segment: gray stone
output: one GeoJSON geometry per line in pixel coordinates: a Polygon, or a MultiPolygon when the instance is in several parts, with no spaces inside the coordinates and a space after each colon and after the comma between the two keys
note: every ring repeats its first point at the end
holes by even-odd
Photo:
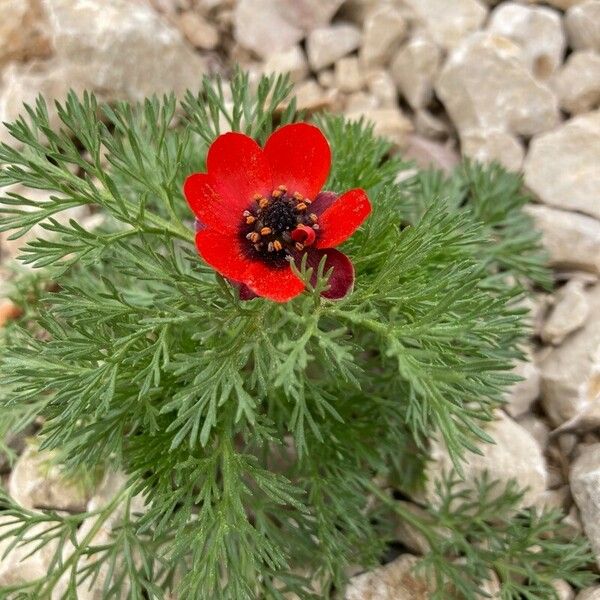
{"type": "Polygon", "coordinates": [[[585,532],[596,555],[598,565],[600,566],[600,444],[580,445],[580,456],[572,463],[570,475],[570,484],[573,497],[579,509],[585,532]]]}
{"type": "Polygon", "coordinates": [[[540,205],[531,205],[526,208],[526,212],[533,217],[536,226],[542,233],[542,242],[549,254],[550,263],[557,268],[578,269],[595,273],[600,273],[600,221],[584,215],[540,205]]]}
{"type": "Polygon", "coordinates": [[[179,16],[178,23],[181,30],[186,38],[194,47],[205,50],[212,50],[216,48],[219,42],[219,32],[216,27],[197,12],[188,11],[183,13],[179,16]]]}
{"type": "Polygon", "coordinates": [[[600,600],[600,586],[594,586],[596,587],[587,588],[583,590],[576,596],[575,600],[600,600]]]}
{"type": "Polygon", "coordinates": [[[413,160],[420,168],[425,169],[429,168],[440,169],[448,173],[452,171],[460,161],[460,157],[453,146],[451,141],[444,143],[432,140],[417,134],[410,134],[408,137],[408,142],[403,152],[403,158],[407,160],[413,160]]]}
{"type": "Polygon", "coordinates": [[[313,30],[308,36],[306,46],[309,63],[312,69],[316,71],[331,65],[340,58],[354,51],[359,47],[361,38],[360,30],[355,26],[349,23],[339,23],[326,27],[321,27],[313,30]]]}
{"type": "Polygon", "coordinates": [[[589,314],[590,309],[587,297],[584,291],[584,282],[580,279],[572,279],[557,292],[554,307],[544,325],[541,332],[541,336],[544,341],[555,345],[559,344],[570,334],[583,326],[589,314]]]}
{"type": "Polygon", "coordinates": [[[305,79],[308,74],[308,65],[306,57],[302,49],[299,45],[295,45],[290,48],[279,53],[269,56],[264,63],[263,70],[264,74],[277,73],[289,73],[292,81],[296,83],[305,79]]]}
{"type": "Polygon", "coordinates": [[[522,49],[522,57],[533,74],[540,79],[546,79],[552,75],[561,64],[564,56],[566,42],[561,20],[561,15],[555,10],[546,7],[528,6],[514,2],[503,2],[492,12],[488,28],[492,33],[511,39],[522,49]]]}
{"type": "Polygon", "coordinates": [[[385,138],[398,148],[404,148],[408,141],[408,134],[412,131],[413,127],[411,121],[397,108],[378,108],[346,112],[348,118],[356,120],[362,117],[373,123],[375,134],[385,138]]]}
{"type": "Polygon", "coordinates": [[[552,584],[558,596],[558,600],[574,600],[575,596],[575,592],[567,582],[563,580],[555,580],[552,584]]]}
{"type": "Polygon", "coordinates": [[[378,106],[382,108],[388,108],[395,109],[398,105],[398,96],[395,84],[391,76],[387,70],[383,69],[376,69],[366,73],[366,80],[369,91],[378,100],[378,106]]]}
{"type": "Polygon", "coordinates": [[[570,8],[567,12],[565,19],[565,25],[570,46],[576,50],[583,50],[588,49],[600,52],[600,0],[587,0],[570,8]]]}
{"type": "Polygon", "coordinates": [[[553,86],[558,96],[561,107],[566,111],[575,114],[589,111],[600,106],[600,54],[591,50],[575,52],[569,56],[568,60],[556,76],[553,82],[553,86]]]}
{"type": "Polygon", "coordinates": [[[574,210],[588,214],[600,219],[600,146],[600,110],[573,118],[553,131],[536,136],[532,141],[524,167],[525,183],[543,202],[559,208],[574,210]]]}
{"type": "Polygon", "coordinates": [[[441,50],[433,41],[426,36],[416,34],[408,43],[404,45],[396,55],[391,64],[391,72],[400,92],[404,96],[411,107],[415,110],[425,107],[430,103],[433,97],[433,86],[441,64],[441,50]]]}
{"type": "Polygon", "coordinates": [[[538,368],[534,362],[532,353],[528,351],[525,360],[517,362],[513,374],[522,378],[522,380],[512,385],[507,393],[505,410],[514,418],[516,418],[527,413],[539,396],[540,390],[540,373],[538,368]]]}
{"type": "Polygon", "coordinates": [[[351,56],[339,59],[335,64],[335,84],[340,91],[350,93],[359,91],[364,86],[364,77],[360,65],[358,57],[351,56]]]}
{"type": "Polygon", "coordinates": [[[382,3],[369,13],[364,24],[362,44],[360,54],[360,58],[365,67],[386,65],[405,37],[407,28],[406,21],[399,10],[395,6],[382,3]]]}
{"type": "Polygon", "coordinates": [[[530,135],[548,130],[557,124],[559,117],[557,100],[549,89],[535,79],[523,61],[519,47],[506,38],[487,33],[475,33],[452,52],[438,78],[435,88],[455,125],[461,133],[473,129],[498,129],[515,134],[530,135]]]}
{"type": "Polygon", "coordinates": [[[518,419],[517,423],[531,434],[541,448],[545,449],[548,444],[550,433],[550,429],[545,422],[534,414],[526,414],[518,419]]]}
{"type": "Polygon", "coordinates": [[[524,146],[517,137],[500,129],[491,128],[487,129],[469,129],[460,133],[462,155],[482,163],[498,162],[508,170],[517,171],[521,169],[525,154],[524,146]]]}

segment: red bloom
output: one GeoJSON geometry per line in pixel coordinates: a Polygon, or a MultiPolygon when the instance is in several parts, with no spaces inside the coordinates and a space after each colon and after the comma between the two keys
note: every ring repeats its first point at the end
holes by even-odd
{"type": "Polygon", "coordinates": [[[348,257],[333,248],[350,237],[370,213],[371,205],[365,192],[360,189],[351,190],[339,196],[332,192],[320,192],[330,170],[331,154],[328,142],[319,129],[309,124],[300,123],[283,126],[270,136],[263,149],[251,138],[240,133],[227,133],[218,137],[210,147],[207,157],[207,173],[191,174],[184,184],[184,194],[197,219],[196,245],[199,253],[206,262],[222,275],[240,285],[240,296],[244,299],[260,296],[284,303],[303,292],[304,284],[289,267],[293,259],[298,265],[306,253],[308,264],[316,270],[322,258],[326,254],[325,272],[332,268],[328,289],[322,295],[333,300],[345,296],[353,285],[354,269],[348,257]]]}

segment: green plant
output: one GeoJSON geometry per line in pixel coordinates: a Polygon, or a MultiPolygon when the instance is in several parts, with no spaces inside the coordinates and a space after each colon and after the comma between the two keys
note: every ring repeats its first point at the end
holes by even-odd
{"type": "MultiPolygon", "coordinates": [[[[203,169],[206,150],[224,123],[263,142],[277,123],[297,120],[293,101],[276,121],[276,109],[292,91],[285,78],[264,78],[252,94],[246,76],[237,73],[232,83],[232,106],[227,105],[221,84],[205,81],[199,94],[187,96],[180,119],[175,98],[150,99],[141,105],[98,106],[93,95],[71,96],[59,107],[60,130],[50,128],[47,106],[41,100],[8,129],[21,147],[0,146],[0,187],[17,183],[49,191],[50,199],[42,204],[10,192],[0,201],[0,229],[18,237],[39,223],[47,233],[24,247],[21,259],[57,282],[59,290],[44,292],[22,321],[7,329],[0,359],[0,408],[15,428],[23,428],[37,415],[42,415],[41,447],[58,451],[66,472],[101,466],[124,470],[129,480],[103,509],[79,515],[26,511],[2,495],[0,536],[31,547],[55,548],[49,576],[4,590],[9,598],[46,598],[63,581],[65,598],[75,598],[77,586],[101,580],[105,598],[163,598],[175,585],[183,598],[245,600],[282,599],[288,590],[303,598],[326,598],[344,587],[347,564],[377,565],[389,538],[390,522],[402,509],[372,482],[384,478],[406,494],[419,488],[431,434],[442,435],[460,473],[461,457],[480,440],[491,441],[484,430],[514,377],[509,372],[525,334],[519,280],[548,281],[535,238],[521,209],[519,180],[501,170],[468,165],[448,181],[429,172],[406,184],[393,183],[403,165],[368,125],[326,115],[317,121],[333,146],[333,166],[327,188],[339,190],[362,186],[370,193],[374,214],[343,247],[356,266],[356,290],[339,302],[326,301],[319,293],[327,283],[326,273],[300,297],[282,305],[260,299],[242,303],[231,286],[200,261],[193,246],[193,226],[180,189],[186,174],[203,169]],[[59,217],[64,210],[86,204],[105,217],[92,231],[59,217]],[[111,536],[98,542],[94,534],[117,513],[121,517],[111,536]],[[93,523],[85,536],[76,535],[84,523],[93,523]]],[[[585,568],[590,556],[582,539],[555,546],[543,540],[558,525],[558,515],[511,517],[519,498],[512,489],[488,505],[485,486],[465,500],[488,510],[474,529],[469,512],[444,508],[416,525],[434,541],[440,526],[453,528],[456,545],[441,542],[427,563],[441,586],[453,584],[468,600],[474,597],[489,568],[504,567],[506,548],[535,583],[528,598],[550,598],[546,565],[564,548],[573,557],[562,575],[578,584],[590,580],[585,568]],[[501,536],[485,523],[491,514],[512,526],[501,536]],[[454,569],[456,550],[469,561],[469,570],[454,569]],[[477,554],[469,545],[472,533],[488,550],[477,554]]],[[[519,570],[503,569],[504,598],[517,598],[519,570]]],[[[452,499],[452,485],[441,494],[452,499]]]]}

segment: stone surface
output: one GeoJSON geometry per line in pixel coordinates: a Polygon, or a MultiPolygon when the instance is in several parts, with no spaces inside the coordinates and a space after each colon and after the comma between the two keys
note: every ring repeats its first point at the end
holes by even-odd
{"type": "Polygon", "coordinates": [[[541,331],[541,336],[544,341],[555,345],[559,344],[571,333],[577,330],[583,326],[589,314],[590,309],[587,297],[584,291],[584,282],[580,279],[572,279],[557,292],[555,304],[541,331]]]}
{"type": "Polygon", "coordinates": [[[477,30],[483,23],[487,15],[486,6],[477,0],[453,0],[449,2],[445,0],[403,0],[403,3],[411,9],[417,20],[430,34],[435,42],[447,49],[455,47],[470,33],[477,30]]]}
{"type": "Polygon", "coordinates": [[[264,62],[262,70],[265,74],[274,73],[289,73],[292,81],[296,83],[305,79],[308,74],[308,65],[306,57],[302,49],[299,45],[295,45],[290,48],[277,54],[272,55],[264,62]]]}
{"type": "Polygon", "coordinates": [[[574,118],[553,131],[537,136],[532,141],[524,166],[525,184],[544,202],[559,208],[575,210],[600,218],[600,154],[600,110],[574,118]]]}
{"type": "Polygon", "coordinates": [[[600,566],[600,444],[580,445],[580,454],[572,464],[570,475],[570,484],[573,497],[579,509],[584,529],[596,556],[598,565],[600,566]]]}
{"type": "Polygon", "coordinates": [[[432,101],[434,82],[441,64],[441,49],[426,36],[417,35],[401,48],[394,58],[391,64],[391,73],[400,92],[415,111],[426,106],[432,101]]]}
{"type": "Polygon", "coordinates": [[[366,74],[366,79],[368,88],[370,92],[376,99],[380,108],[388,108],[395,109],[398,105],[398,96],[395,84],[391,76],[387,70],[383,69],[375,69],[366,74]]]}
{"type": "Polygon", "coordinates": [[[407,160],[412,160],[421,168],[430,168],[441,169],[448,173],[452,171],[460,161],[460,157],[450,142],[443,143],[431,140],[418,134],[410,134],[408,137],[408,142],[403,152],[403,158],[407,160]]]}
{"type": "Polygon", "coordinates": [[[574,600],[575,596],[575,593],[571,587],[566,581],[562,580],[555,580],[552,584],[558,596],[558,600],[574,600]]]}
{"type": "Polygon", "coordinates": [[[407,24],[401,13],[395,6],[382,3],[369,13],[364,23],[363,35],[360,56],[362,63],[366,66],[378,66],[386,64],[405,37],[407,29],[407,24]]]}
{"type": "Polygon", "coordinates": [[[52,454],[45,452],[39,452],[33,447],[29,447],[17,460],[11,473],[8,484],[9,493],[15,501],[25,508],[30,509],[42,509],[46,508],[74,512],[84,512],[90,493],[81,482],[70,481],[63,476],[59,467],[52,464],[52,454]]]}
{"type": "Polygon", "coordinates": [[[518,46],[506,38],[487,33],[476,33],[471,36],[451,54],[440,74],[435,87],[437,93],[458,130],[462,132],[472,129],[500,129],[515,134],[529,135],[545,131],[558,123],[558,110],[556,98],[548,88],[534,78],[521,58],[521,52],[518,46]]]}
{"type": "Polygon", "coordinates": [[[337,105],[337,94],[336,90],[325,91],[316,81],[310,79],[295,87],[294,92],[297,102],[297,109],[304,110],[310,113],[326,110],[334,110],[337,105]]]}
{"type": "Polygon", "coordinates": [[[374,124],[374,134],[387,138],[395,147],[404,148],[408,141],[408,134],[412,131],[413,127],[411,122],[398,108],[377,108],[373,109],[350,111],[346,112],[348,118],[356,120],[362,117],[374,124]]]}
{"type": "Polygon", "coordinates": [[[306,46],[309,63],[312,69],[316,71],[333,64],[338,59],[354,51],[359,47],[361,38],[360,30],[355,26],[349,23],[340,23],[325,27],[317,28],[308,35],[306,46]]]}
{"type": "Polygon", "coordinates": [[[339,59],[335,64],[335,84],[340,91],[349,93],[358,91],[363,87],[364,81],[364,77],[357,57],[352,56],[339,59]]]}
{"type": "Polygon", "coordinates": [[[585,293],[590,307],[589,317],[584,327],[571,335],[558,347],[551,350],[539,361],[542,375],[542,404],[545,412],[556,427],[583,414],[591,408],[600,407],[600,284],[596,286],[585,293]]]}
{"type": "Polygon", "coordinates": [[[463,155],[471,158],[482,163],[498,162],[507,169],[513,171],[519,171],[523,163],[525,152],[523,145],[517,137],[502,130],[489,128],[490,129],[470,129],[461,133],[461,148],[463,155]]]}
{"type": "MultiPolygon", "coordinates": [[[[542,451],[536,441],[530,433],[500,410],[496,420],[489,425],[486,430],[496,444],[479,443],[478,446],[483,455],[468,453],[465,457],[464,469],[468,476],[461,486],[467,489],[473,488],[475,479],[481,478],[486,470],[491,480],[498,480],[504,485],[514,479],[521,488],[528,488],[522,500],[522,506],[534,505],[546,489],[547,471],[542,451]]],[[[431,449],[432,460],[426,467],[427,485],[426,483],[425,499],[428,503],[436,504],[439,500],[435,492],[435,481],[441,479],[444,473],[451,471],[453,466],[447,449],[438,442],[433,442],[431,449]]],[[[499,485],[498,494],[503,486],[499,485]]]]}
{"type": "Polygon", "coordinates": [[[596,586],[591,588],[587,588],[583,590],[576,596],[575,600],[600,600],[600,586],[596,586]]]}
{"type": "Polygon", "coordinates": [[[576,50],[590,49],[600,52],[600,0],[587,0],[570,8],[567,12],[565,19],[565,25],[568,37],[569,45],[576,50]]]}
{"type": "Polygon", "coordinates": [[[534,219],[536,226],[542,233],[543,244],[549,254],[550,263],[555,267],[571,269],[579,269],[596,273],[600,273],[600,221],[585,215],[540,205],[529,205],[525,210],[534,219]]]}
{"type": "Polygon", "coordinates": [[[553,86],[556,91],[561,106],[565,111],[575,114],[589,111],[600,106],[600,54],[591,50],[572,53],[553,81],[553,86]]]}
{"type": "Polygon", "coordinates": [[[217,28],[198,13],[189,11],[181,14],[178,21],[179,26],[186,39],[196,48],[207,50],[213,50],[219,44],[219,33],[217,28]]]}
{"type": "Polygon", "coordinates": [[[539,446],[543,449],[547,446],[550,434],[550,429],[545,422],[534,414],[527,414],[517,420],[518,424],[529,432],[537,442],[539,446]]]}
{"type": "MultiPolygon", "coordinates": [[[[399,542],[409,550],[419,555],[426,555],[431,549],[430,545],[423,533],[409,522],[403,519],[399,519],[395,529],[395,540],[399,542]]],[[[406,501],[398,501],[403,509],[417,516],[419,519],[427,521],[428,513],[423,509],[417,505],[406,501]]]]}
{"type": "Polygon", "coordinates": [[[493,33],[511,39],[522,49],[522,58],[536,77],[540,79],[546,79],[551,76],[562,63],[566,42],[560,15],[557,11],[546,7],[525,6],[516,2],[503,2],[492,12],[488,28],[493,33]]]}
{"type": "Polygon", "coordinates": [[[512,374],[522,378],[522,380],[512,385],[507,393],[505,410],[513,417],[516,418],[527,413],[532,405],[538,397],[540,392],[540,373],[538,368],[534,362],[532,352],[527,352],[526,360],[517,362],[512,374]]]}
{"type": "Polygon", "coordinates": [[[392,562],[366,573],[353,577],[350,581],[345,593],[345,600],[428,600],[432,589],[428,583],[415,575],[413,571],[418,562],[418,558],[409,554],[403,554],[392,562]]]}
{"type": "Polygon", "coordinates": [[[51,52],[51,41],[48,34],[48,25],[39,0],[0,0],[0,69],[9,61],[17,60],[21,61],[39,57],[48,56],[51,52]]]}

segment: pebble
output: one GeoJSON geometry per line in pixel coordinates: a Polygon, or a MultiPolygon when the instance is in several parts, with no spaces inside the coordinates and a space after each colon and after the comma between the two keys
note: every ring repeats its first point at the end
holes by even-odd
{"type": "Polygon", "coordinates": [[[441,72],[435,86],[436,91],[460,133],[473,129],[499,129],[513,134],[530,135],[546,131],[557,124],[559,118],[557,100],[548,87],[536,80],[522,60],[520,47],[506,38],[488,33],[475,33],[452,52],[441,72]]]}
{"type": "Polygon", "coordinates": [[[575,592],[567,582],[563,580],[557,580],[551,583],[558,597],[558,600],[574,600],[575,596],[575,592]]]}
{"type": "Polygon", "coordinates": [[[546,342],[555,345],[559,345],[568,335],[582,327],[587,320],[590,310],[589,302],[584,291],[584,282],[580,279],[572,279],[556,293],[556,299],[555,304],[541,331],[541,337],[546,342]]]}
{"type": "Polygon", "coordinates": [[[369,91],[376,99],[380,108],[388,108],[393,109],[398,106],[398,96],[395,84],[391,76],[387,70],[383,69],[376,69],[366,73],[366,80],[369,91]]]}
{"type": "Polygon", "coordinates": [[[401,13],[395,6],[382,3],[369,13],[365,20],[364,25],[360,58],[365,67],[380,66],[387,64],[406,36],[407,30],[407,24],[401,13]]]}
{"type": "Polygon", "coordinates": [[[540,372],[534,361],[532,352],[528,349],[525,360],[517,362],[512,374],[522,378],[522,379],[511,386],[507,393],[505,410],[514,418],[520,417],[528,412],[533,404],[539,396],[540,390],[540,372]]]}
{"type": "Polygon", "coordinates": [[[403,151],[403,159],[414,161],[420,168],[425,169],[433,168],[442,170],[449,174],[457,166],[460,161],[460,157],[453,145],[450,141],[444,143],[432,140],[419,134],[409,134],[407,146],[403,151]]]}
{"type": "Polygon", "coordinates": [[[594,50],[600,53],[600,0],[588,0],[575,5],[568,10],[565,17],[565,25],[568,37],[569,45],[576,50],[594,50]]]}
{"type": "Polygon", "coordinates": [[[587,588],[583,590],[576,596],[575,600],[600,600],[600,586],[594,586],[596,587],[587,588]]]}
{"type": "Polygon", "coordinates": [[[500,129],[490,128],[468,129],[460,134],[462,154],[482,163],[488,163],[497,162],[510,171],[520,171],[525,155],[525,150],[521,141],[514,135],[500,129]]]}
{"type": "Polygon", "coordinates": [[[266,74],[273,73],[289,73],[292,81],[296,83],[303,81],[307,77],[309,69],[306,57],[300,45],[296,44],[287,50],[272,55],[266,59],[261,70],[266,74]]]}
{"type": "Polygon", "coordinates": [[[182,13],[179,18],[179,26],[186,38],[194,47],[205,50],[212,50],[216,48],[219,43],[219,33],[218,29],[204,18],[198,13],[189,11],[182,13]]]}
{"type": "Polygon", "coordinates": [[[600,219],[600,168],[600,109],[572,119],[551,132],[540,134],[532,139],[524,167],[525,185],[534,192],[541,201],[555,207],[582,212],[600,219]]]}
{"type": "Polygon", "coordinates": [[[434,82],[440,69],[441,61],[441,49],[429,37],[422,35],[415,35],[408,43],[403,46],[395,56],[390,67],[391,73],[400,92],[414,111],[423,108],[429,105],[433,97],[434,82]]]}
{"type": "Polygon", "coordinates": [[[589,111],[600,106],[600,54],[592,50],[585,50],[572,53],[553,81],[553,86],[557,94],[561,107],[572,115],[589,111]]]}
{"type": "Polygon", "coordinates": [[[566,44],[560,13],[548,7],[528,6],[514,2],[503,2],[497,6],[491,14],[488,30],[497,35],[506,37],[516,43],[522,50],[522,58],[537,79],[548,79],[562,63],[566,44]]]}
{"type": "Polygon", "coordinates": [[[336,60],[356,50],[360,46],[361,32],[356,26],[349,23],[339,23],[329,26],[315,29],[308,35],[306,46],[309,64],[314,71],[318,71],[335,63],[336,60]]]}
{"type": "Polygon", "coordinates": [[[334,75],[335,86],[341,91],[348,93],[356,92],[362,89],[364,82],[364,78],[358,57],[351,56],[339,59],[335,64],[334,75]]]}
{"type": "Polygon", "coordinates": [[[570,484],[573,497],[579,509],[584,529],[587,536],[596,555],[598,567],[600,564],[600,444],[592,444],[590,445],[581,445],[579,449],[580,454],[572,464],[570,475],[570,484]]]}
{"type": "Polygon", "coordinates": [[[408,134],[413,131],[413,126],[410,120],[401,112],[399,108],[379,108],[353,111],[349,112],[347,107],[346,115],[350,118],[355,120],[363,117],[368,121],[372,122],[374,126],[374,133],[379,136],[384,137],[397,148],[403,148],[407,145],[408,139],[408,134]]]}

